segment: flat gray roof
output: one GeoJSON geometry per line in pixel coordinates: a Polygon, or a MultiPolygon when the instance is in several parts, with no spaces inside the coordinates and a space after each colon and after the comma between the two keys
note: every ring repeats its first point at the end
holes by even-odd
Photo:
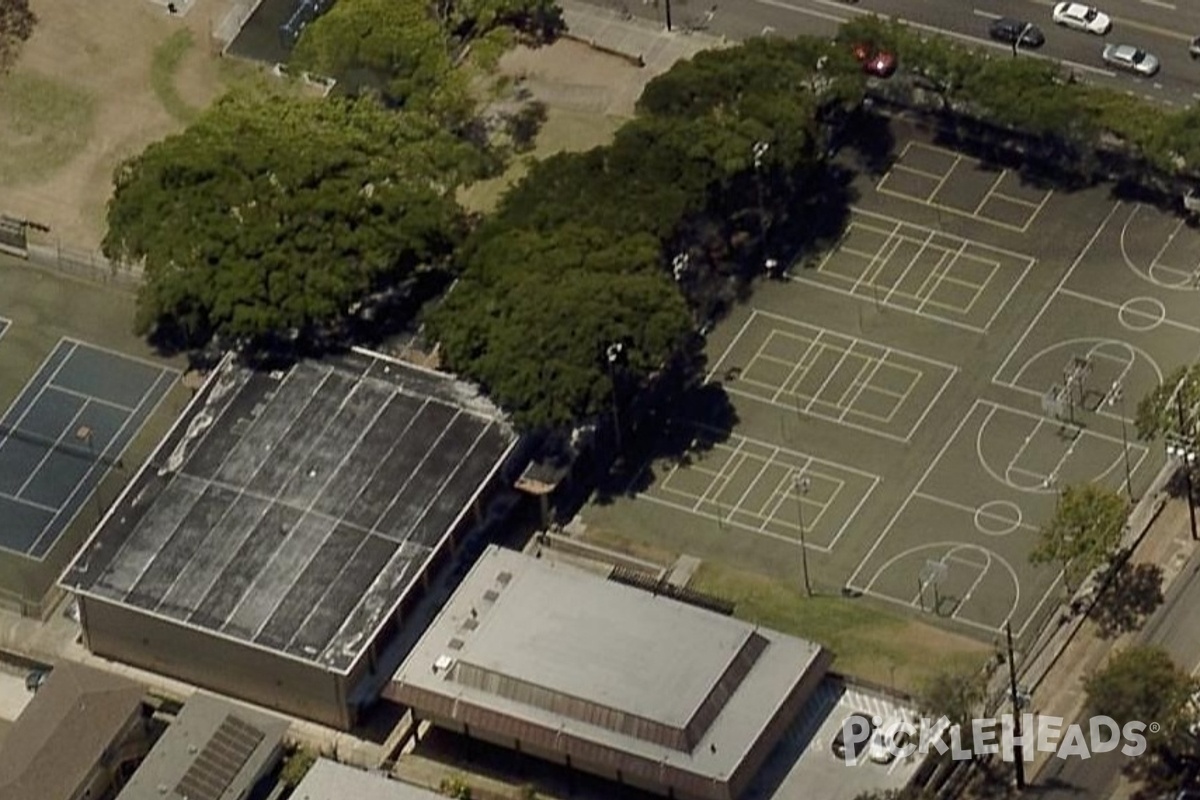
{"type": "Polygon", "coordinates": [[[189,698],[178,716],[158,741],[119,794],[117,800],[162,800],[164,785],[173,797],[185,796],[192,800],[240,800],[272,766],[289,725],[286,721],[204,693],[196,693],[189,698]]]}
{"type": "Polygon", "coordinates": [[[64,588],[344,672],[361,656],[379,625],[418,578],[424,564],[511,452],[517,437],[498,412],[471,387],[449,376],[358,351],[335,359],[302,362],[285,371],[258,372],[225,359],[59,581],[64,588]]]}
{"type": "Polygon", "coordinates": [[[335,762],[321,757],[313,765],[291,795],[291,800],[382,800],[445,800],[444,796],[406,783],[335,762]]]}
{"type": "Polygon", "coordinates": [[[820,662],[820,646],[605,579],[583,569],[492,546],[485,552],[393,678],[400,688],[409,686],[603,744],[658,763],[665,762],[712,778],[728,779],[792,690],[820,662]],[[691,726],[686,748],[644,734],[648,724],[679,728],[691,726]],[[641,720],[623,728],[607,721],[624,716],[641,720]]]}

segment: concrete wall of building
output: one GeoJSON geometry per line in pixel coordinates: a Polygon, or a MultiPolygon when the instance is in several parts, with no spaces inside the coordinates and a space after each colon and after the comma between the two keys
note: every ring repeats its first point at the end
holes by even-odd
{"type": "Polygon", "coordinates": [[[93,653],[175,678],[205,688],[337,728],[348,729],[356,722],[347,700],[348,692],[345,678],[305,663],[290,659],[99,600],[81,596],[80,603],[86,647],[93,653]]]}
{"type": "Polygon", "coordinates": [[[633,763],[640,760],[632,756],[621,756],[609,760],[591,759],[541,746],[527,739],[513,738],[482,729],[471,728],[460,721],[434,715],[420,714],[422,718],[441,728],[478,740],[609,780],[617,784],[681,800],[735,800],[728,784],[694,776],[695,780],[687,780],[685,775],[678,774],[679,781],[672,780],[670,773],[681,773],[678,769],[660,770],[657,765],[633,763]],[[643,772],[657,772],[660,779],[648,779],[643,772]]]}
{"type": "Polygon", "coordinates": [[[801,711],[812,697],[826,676],[833,659],[832,651],[822,649],[802,680],[795,684],[730,778],[731,795],[738,797],[747,789],[757,776],[766,760],[794,722],[801,711]]]}

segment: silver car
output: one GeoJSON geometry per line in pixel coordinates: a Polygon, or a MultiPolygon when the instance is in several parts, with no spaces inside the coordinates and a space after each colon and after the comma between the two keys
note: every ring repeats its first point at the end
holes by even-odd
{"type": "Polygon", "coordinates": [[[1141,49],[1131,45],[1118,45],[1114,44],[1105,46],[1102,55],[1104,62],[1113,67],[1148,77],[1156,74],[1160,66],[1159,60],[1154,56],[1141,49]]]}

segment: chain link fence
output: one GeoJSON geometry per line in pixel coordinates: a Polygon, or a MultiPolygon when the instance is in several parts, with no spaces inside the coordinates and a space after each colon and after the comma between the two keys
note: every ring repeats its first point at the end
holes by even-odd
{"type": "Polygon", "coordinates": [[[128,265],[110,261],[97,251],[89,251],[64,245],[60,242],[45,244],[28,242],[25,258],[33,265],[86,279],[133,288],[139,287],[143,279],[143,268],[139,265],[128,265]]]}

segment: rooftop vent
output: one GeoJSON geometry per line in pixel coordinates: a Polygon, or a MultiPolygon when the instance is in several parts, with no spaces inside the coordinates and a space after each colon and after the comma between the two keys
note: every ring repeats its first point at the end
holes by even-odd
{"type": "Polygon", "coordinates": [[[450,640],[448,644],[449,649],[456,651],[461,650],[464,646],[465,642],[461,639],[456,637],[450,640]]]}
{"type": "Polygon", "coordinates": [[[511,572],[503,571],[498,574],[496,581],[502,586],[507,586],[513,577],[511,572]]]}
{"type": "Polygon", "coordinates": [[[499,597],[499,593],[494,590],[490,589],[484,592],[483,597],[485,601],[494,603],[499,597]]]}
{"type": "Polygon", "coordinates": [[[435,675],[443,672],[448,672],[454,663],[454,659],[451,656],[443,654],[436,659],[433,665],[433,671],[435,675]]]}
{"type": "Polygon", "coordinates": [[[473,618],[465,619],[461,627],[464,631],[475,631],[478,627],[478,623],[477,619],[473,618]]]}

